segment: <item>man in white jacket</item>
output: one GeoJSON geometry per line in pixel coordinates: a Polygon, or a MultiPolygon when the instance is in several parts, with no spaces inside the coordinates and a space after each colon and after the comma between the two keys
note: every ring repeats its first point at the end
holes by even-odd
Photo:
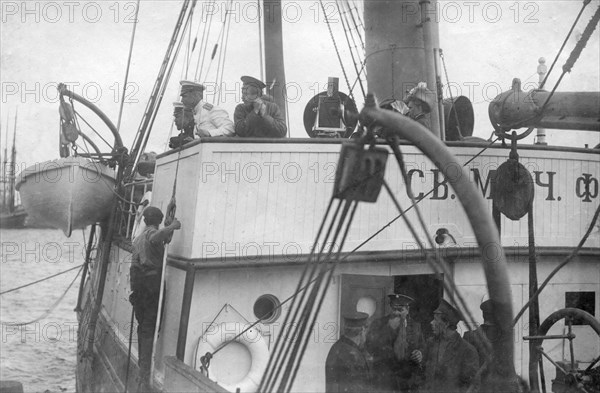
{"type": "Polygon", "coordinates": [[[225,110],[204,101],[203,96],[204,86],[198,83],[184,80],[180,82],[181,88],[181,102],[188,108],[193,108],[196,134],[201,137],[222,136],[233,136],[235,135],[233,122],[230,119],[228,114],[225,110]]]}

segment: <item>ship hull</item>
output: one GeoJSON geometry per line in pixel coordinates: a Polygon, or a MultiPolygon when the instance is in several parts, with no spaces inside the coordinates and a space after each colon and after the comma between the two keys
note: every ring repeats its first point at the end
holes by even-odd
{"type": "MultiPolygon", "coordinates": [[[[222,386],[247,386],[252,356],[268,356],[283,326],[287,306],[273,315],[273,319],[257,326],[268,347],[266,354],[255,350],[252,343],[239,341],[212,359],[208,378],[199,370],[206,342],[222,342],[228,339],[214,336],[215,326],[246,326],[255,321],[259,299],[281,302],[293,295],[309,253],[310,246],[332,189],[339,144],[329,142],[273,141],[225,143],[194,143],[176,154],[164,154],[158,158],[151,204],[164,210],[172,198],[174,178],[178,178],[176,215],[182,222],[182,230],[175,233],[168,250],[165,300],[160,332],[155,351],[154,387],[165,392],[223,392],[222,386]]],[[[341,314],[357,308],[375,318],[387,312],[386,294],[396,291],[416,291],[415,299],[425,299],[413,315],[427,331],[434,301],[455,296],[443,290],[440,280],[451,280],[433,269],[401,223],[396,223],[359,251],[348,257],[338,268],[331,282],[292,392],[324,392],[325,380],[324,363],[331,345],[339,338],[341,314]]],[[[600,174],[598,151],[530,148],[519,152],[537,183],[534,210],[536,252],[539,277],[545,277],[566,258],[583,235],[598,204],[598,199],[584,193],[583,182],[600,174]]],[[[108,264],[101,310],[96,329],[91,364],[78,370],[79,392],[110,390],[123,391],[126,378],[130,387],[137,374],[137,342],[131,326],[132,308],[128,301],[131,248],[127,241],[114,242],[108,264]],[[131,332],[134,338],[130,357],[126,356],[131,332]],[[130,361],[129,379],[127,375],[127,357],[130,361]]],[[[461,333],[482,323],[478,308],[488,289],[472,230],[453,194],[430,163],[414,146],[403,146],[414,193],[425,195],[431,185],[437,191],[422,198],[421,206],[431,236],[441,227],[453,235],[454,243],[441,245],[442,256],[449,262],[451,278],[473,312],[473,319],[461,324],[461,333]]],[[[539,301],[541,319],[564,306],[569,293],[593,293],[598,314],[600,239],[596,233],[589,237],[586,247],[552,283],[539,301]]],[[[529,237],[526,222],[502,219],[503,248],[507,258],[514,310],[519,310],[528,300],[529,237]]],[[[361,205],[344,249],[350,250],[397,215],[392,203],[381,195],[378,203],[361,205]]],[[[468,166],[472,177],[491,206],[491,173],[508,157],[509,149],[488,149],[468,166]]],[[[528,369],[528,321],[522,318],[515,326],[515,369],[526,380],[528,369]]],[[[580,365],[598,355],[600,342],[583,327],[575,327],[577,336],[594,345],[578,346],[580,365]]],[[[481,151],[482,145],[455,145],[450,149],[463,163],[481,151]]],[[[399,170],[388,162],[386,177],[391,187],[404,191],[399,170]]],[[[93,308],[89,302],[81,312],[80,337],[89,336],[86,314],[93,308]]],[[[98,290],[98,263],[85,290],[91,295],[98,290]]],[[[549,385],[555,370],[546,365],[545,374],[549,385]]],[[[550,356],[561,356],[561,345],[549,349],[550,356]]]]}

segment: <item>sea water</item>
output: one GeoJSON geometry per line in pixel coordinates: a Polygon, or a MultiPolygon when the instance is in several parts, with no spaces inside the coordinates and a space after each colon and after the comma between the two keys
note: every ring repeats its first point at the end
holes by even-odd
{"type": "MultiPolygon", "coordinates": [[[[75,309],[81,276],[80,268],[16,291],[0,295],[0,315],[1,327],[0,350],[0,380],[14,380],[22,383],[25,392],[75,392],[75,376],[77,345],[77,319],[75,309]]],[[[60,230],[48,229],[31,229],[11,230],[1,229],[0,293],[78,266],[84,262],[87,238],[82,230],[74,231],[69,239],[60,230]]]]}

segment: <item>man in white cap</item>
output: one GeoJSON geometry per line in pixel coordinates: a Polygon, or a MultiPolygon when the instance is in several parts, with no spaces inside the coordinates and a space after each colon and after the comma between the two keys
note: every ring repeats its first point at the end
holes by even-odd
{"type": "Polygon", "coordinates": [[[201,137],[228,136],[234,136],[234,125],[226,111],[220,108],[208,103],[203,100],[203,96],[204,86],[195,82],[184,80],[180,82],[181,88],[181,100],[186,108],[192,108],[194,117],[196,134],[201,137]]]}
{"type": "Polygon", "coordinates": [[[420,324],[409,317],[409,307],[414,300],[408,296],[396,293],[388,295],[391,310],[390,314],[374,321],[369,328],[366,339],[366,349],[373,357],[373,371],[374,391],[381,392],[407,392],[416,391],[420,378],[420,373],[419,365],[422,360],[422,353],[424,342],[420,324]]]}
{"type": "Polygon", "coordinates": [[[248,76],[241,76],[242,84],[242,103],[237,105],[234,113],[235,131],[238,136],[245,137],[260,137],[281,138],[286,136],[287,128],[284,119],[278,106],[273,102],[263,99],[263,90],[267,85],[255,78],[248,76]]]}

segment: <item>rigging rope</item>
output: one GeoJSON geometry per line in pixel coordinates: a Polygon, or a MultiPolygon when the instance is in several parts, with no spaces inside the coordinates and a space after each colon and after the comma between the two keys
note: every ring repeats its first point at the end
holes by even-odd
{"type": "MultiPolygon", "coordinates": [[[[581,54],[597,25],[600,20],[600,7],[598,7],[592,18],[589,22],[575,47],[571,52],[570,56],[562,67],[563,71],[555,85],[543,104],[536,114],[517,123],[511,125],[511,128],[520,128],[520,125],[542,117],[553,95],[567,72],[570,72],[581,54]]],[[[520,139],[528,135],[533,131],[534,127],[529,127],[525,132],[520,135],[520,139]]],[[[497,134],[504,134],[497,124],[493,124],[497,134]]],[[[541,84],[539,89],[541,89],[541,84]]]]}
{"type": "MultiPolygon", "coordinates": [[[[78,266],[80,268],[76,275],[63,293],[53,305],[46,311],[41,315],[35,319],[31,321],[27,322],[1,322],[0,324],[4,326],[23,326],[31,324],[38,322],[43,319],[50,315],[62,301],[64,299],[68,292],[75,282],[81,271],[83,264],[78,266]]],[[[74,269],[69,269],[72,270],[74,269]]]]}
{"type": "Polygon", "coordinates": [[[330,36],[332,40],[337,57],[349,91],[349,97],[354,101],[354,97],[344,65],[339,51],[337,45],[335,38],[332,31],[330,22],[326,11],[324,7],[323,0],[319,0],[321,7],[329,32],[330,36]]]}
{"type": "Polygon", "coordinates": [[[131,153],[134,158],[129,173],[125,173],[125,176],[129,176],[135,172],[135,168],[140,159],[148,140],[154,120],[163,97],[164,91],[166,87],[183,41],[181,38],[189,25],[194,8],[196,4],[196,0],[187,0],[183,4],[164,58],[143,116],[131,150],[131,153]],[[191,1],[190,12],[186,19],[186,14],[191,1]],[[182,32],[182,27],[185,19],[185,25],[182,32]],[[175,51],[175,55],[173,57],[173,51],[175,51]]]}
{"type": "Polygon", "coordinates": [[[221,44],[219,53],[219,57],[217,73],[216,80],[218,95],[213,96],[213,105],[216,98],[218,103],[220,103],[222,90],[221,88],[222,84],[222,80],[224,72],[225,66],[225,60],[226,56],[230,30],[231,22],[231,18],[230,16],[231,12],[230,8],[232,5],[233,0],[230,0],[226,13],[225,17],[225,21],[226,25],[221,44]]]}
{"type": "MultiPolygon", "coordinates": [[[[263,40],[262,27],[261,8],[261,4],[260,0],[257,0],[257,4],[258,24],[257,22],[259,41],[259,50],[260,72],[260,80],[264,80],[264,66],[265,58],[264,60],[263,40]]],[[[286,118],[287,120],[287,113],[286,118]]],[[[288,131],[289,133],[289,126],[288,131]]]]}
{"type": "Polygon", "coordinates": [[[448,90],[451,101],[451,106],[449,111],[454,112],[456,122],[456,126],[459,136],[460,140],[464,139],[463,135],[461,130],[460,123],[456,109],[452,108],[454,105],[454,101],[452,93],[448,74],[446,66],[445,58],[443,54],[443,51],[440,47],[439,52],[439,54],[442,61],[443,66],[447,84],[448,86],[448,90]]]}
{"type": "MultiPolygon", "coordinates": [[[[155,362],[154,357],[162,318],[163,304],[165,288],[165,279],[169,245],[172,238],[173,233],[171,233],[166,242],[164,249],[162,261],[161,281],[160,285],[158,305],[157,316],[155,323],[151,361],[151,376],[150,380],[152,381],[154,376],[154,368],[155,362]]],[[[179,165],[181,158],[181,153],[183,149],[183,145],[178,148],[178,154],[174,179],[171,199],[167,207],[167,210],[165,214],[164,225],[165,227],[171,224],[175,218],[176,206],[176,194],[178,175],[179,165]]]]}
{"type": "MultiPolygon", "coordinates": [[[[206,52],[208,45],[208,41],[210,34],[214,12],[208,12],[208,15],[204,24],[203,34],[202,34],[200,46],[201,46],[201,51],[199,50],[196,70],[194,76],[196,80],[200,80],[206,57],[206,52]]],[[[214,0],[209,0],[206,9],[212,10],[214,6],[214,0]]],[[[204,20],[204,11],[205,7],[203,7],[203,11],[202,13],[201,20],[204,20]]],[[[196,39],[197,38],[200,25],[199,23],[198,28],[196,35],[196,39]]]]}
{"type": "MultiPolygon", "coordinates": [[[[407,194],[411,202],[415,206],[415,210],[420,224],[431,249],[435,251],[435,261],[428,255],[427,262],[435,269],[434,264],[437,264],[438,270],[441,269],[445,275],[449,278],[452,291],[458,299],[459,303],[458,307],[461,312],[468,317],[470,321],[474,320],[473,316],[460,292],[456,290],[452,275],[439,254],[439,249],[434,246],[433,240],[429,234],[428,229],[422,214],[415,200],[411,185],[406,171],[406,167],[399,146],[399,137],[393,136],[388,142],[393,151],[397,162],[400,168],[405,185],[407,194]]],[[[411,230],[413,236],[423,251],[425,250],[415,231],[411,230]]],[[[403,211],[400,207],[399,202],[395,202],[399,212],[403,211]]],[[[388,185],[386,187],[395,201],[395,199],[388,185]]],[[[408,220],[404,218],[410,230],[411,226],[408,224],[408,220]]],[[[444,281],[444,286],[447,286],[444,281]]]]}
{"type": "Polygon", "coordinates": [[[357,65],[357,61],[355,57],[353,48],[355,49],[357,46],[348,21],[347,12],[342,10],[339,5],[340,1],[339,0],[335,2],[340,15],[340,19],[342,23],[342,28],[344,32],[346,40],[351,57],[354,68],[357,75],[357,79],[359,83],[363,97],[367,95],[361,78],[360,77],[360,72],[357,65]],[[348,32],[350,32],[350,36],[349,38],[348,32]],[[352,44],[351,44],[350,39],[352,39],[352,44]],[[354,48],[352,45],[354,43],[354,48]]]}
{"type": "Polygon", "coordinates": [[[577,246],[571,254],[552,271],[540,286],[537,291],[533,294],[529,300],[522,308],[517,314],[513,320],[513,325],[515,325],[523,314],[531,305],[538,297],[539,295],[545,287],[556,274],[576,256],[577,256],[584,244],[587,240],[594,227],[595,223],[598,218],[600,214],[600,204],[596,210],[596,211],[586,232],[577,246]]]}
{"type": "Polygon", "coordinates": [[[44,278],[35,281],[12,289],[1,292],[0,291],[0,295],[3,295],[8,293],[13,292],[26,287],[45,281],[58,276],[64,274],[81,267],[84,265],[82,264],[66,270],[44,278]]]}
{"type": "MultiPolygon", "coordinates": [[[[333,265],[326,268],[327,271],[333,271],[336,267],[338,263],[343,262],[401,217],[406,220],[405,215],[406,213],[435,191],[434,187],[420,199],[412,202],[411,206],[401,211],[401,213],[345,255],[340,259],[335,261],[333,265]]],[[[306,268],[303,272],[296,290],[290,296],[274,307],[273,311],[279,310],[290,301],[294,301],[289,310],[293,310],[298,296],[309,288],[313,284],[319,280],[320,276],[307,278],[307,272],[306,268]]],[[[209,363],[211,358],[230,343],[234,342],[248,331],[261,322],[270,312],[264,315],[244,329],[233,338],[221,346],[212,353],[208,353],[202,357],[209,363]]],[[[316,239],[320,238],[329,214],[331,210],[334,198],[331,198],[329,204],[326,209],[324,217],[317,232],[316,239]]],[[[466,166],[493,145],[500,138],[498,137],[462,165],[466,166]]],[[[278,363],[281,358],[281,350],[277,354],[270,357],[267,369],[271,367],[273,363],[278,363]]],[[[307,264],[312,262],[318,241],[314,241],[307,264]]],[[[272,381],[273,377],[265,374],[261,383],[261,387],[272,381]]],[[[291,311],[287,313],[282,326],[289,326],[291,311]]],[[[467,307],[464,313],[474,320],[467,307]]],[[[279,344],[279,341],[276,341],[273,353],[279,344]]],[[[321,253],[324,248],[326,242],[323,242],[321,253]]],[[[420,241],[418,237],[414,236],[418,243],[420,241]]],[[[446,276],[451,277],[451,275],[446,271],[446,276]]],[[[431,263],[437,263],[434,261],[427,261],[431,263]]],[[[293,319],[297,317],[296,312],[293,319]]],[[[289,334],[283,338],[287,339],[289,334]]],[[[445,184],[445,181],[439,185],[445,184]]],[[[283,329],[280,335],[282,337],[283,329]]],[[[442,263],[441,270],[444,266],[442,263]]],[[[327,238],[330,236],[328,232],[327,238]]]]}
{"type": "MultiPolygon", "coordinates": [[[[335,265],[340,262],[340,254],[356,209],[357,202],[346,200],[340,200],[331,221],[319,253],[307,264],[304,277],[308,279],[315,277],[316,281],[310,293],[304,291],[298,301],[294,301],[287,316],[293,315],[291,322],[298,322],[294,327],[293,323],[289,332],[281,331],[275,345],[274,354],[270,358],[271,367],[267,366],[267,371],[262,380],[258,391],[290,391],[300,363],[325,296],[327,286],[331,279],[334,269],[326,269],[326,263],[331,262],[335,265]],[[335,257],[332,261],[332,255],[338,238],[343,231],[335,257]],[[325,257],[323,257],[325,249],[329,243],[329,248],[325,257]],[[275,363],[271,362],[276,353],[275,363]],[[285,340],[291,336],[294,340],[285,340]],[[330,240],[330,236],[333,231],[334,235],[330,240]],[[350,219],[346,220],[350,211],[350,219]],[[337,227],[333,229],[337,221],[337,227]],[[324,281],[326,285],[321,285],[324,281]]],[[[319,241],[317,237],[315,244],[319,241]]],[[[299,286],[303,283],[299,281],[299,286]]]]}
{"type": "Polygon", "coordinates": [[[138,20],[138,15],[140,3],[140,0],[137,0],[134,18],[134,22],[130,44],[129,52],[124,81],[123,89],[119,111],[117,126],[116,127],[118,132],[120,129],[120,127],[125,100],[125,96],[127,87],[128,79],[130,68],[135,37],[138,20]]]}
{"type": "Polygon", "coordinates": [[[539,86],[539,90],[542,90],[548,78],[560,56],[565,46],[580,18],[587,5],[592,1],[590,0],[584,0],[583,5],[572,26],[565,39],[554,60],[549,70],[541,84],[539,86]]]}

